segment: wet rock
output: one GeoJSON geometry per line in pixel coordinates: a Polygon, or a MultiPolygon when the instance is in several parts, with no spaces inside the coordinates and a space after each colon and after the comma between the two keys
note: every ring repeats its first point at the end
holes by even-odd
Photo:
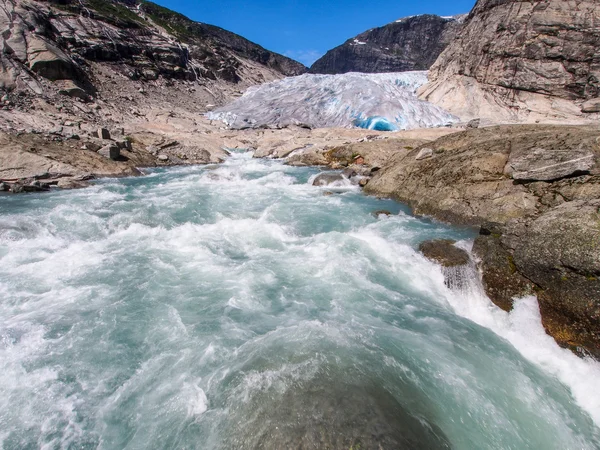
{"type": "Polygon", "coordinates": [[[372,211],[372,215],[377,218],[383,215],[384,216],[389,216],[393,215],[390,211],[386,210],[377,210],[373,212],[372,211]]]}
{"type": "Polygon", "coordinates": [[[342,173],[343,176],[349,179],[356,176],[357,174],[356,170],[353,168],[350,167],[343,170],[342,173]]]}
{"type": "Polygon", "coordinates": [[[313,186],[327,186],[332,184],[346,181],[346,178],[340,173],[322,173],[317,176],[313,182],[313,186]]]}
{"type": "Polygon", "coordinates": [[[105,128],[101,128],[97,130],[96,135],[99,139],[108,140],[111,138],[109,130],[105,128]]]}
{"type": "Polygon", "coordinates": [[[427,159],[432,157],[434,152],[433,151],[431,148],[425,148],[421,149],[415,158],[416,160],[420,160],[427,159]]]}
{"type": "Polygon", "coordinates": [[[507,312],[512,310],[514,298],[518,298],[528,295],[534,294],[535,285],[521,275],[517,270],[511,250],[505,247],[501,241],[504,227],[496,223],[493,227],[482,227],[480,234],[476,239],[473,248],[473,252],[480,260],[479,266],[482,273],[482,282],[486,293],[493,303],[507,312]]]}
{"type": "Polygon", "coordinates": [[[7,183],[1,182],[0,182],[0,192],[10,191],[10,187],[7,183]]]}
{"type": "Polygon", "coordinates": [[[552,209],[531,222],[514,243],[514,262],[517,270],[536,285],[542,319],[547,331],[561,344],[574,349],[584,348],[600,359],[600,200],[586,202],[569,202],[552,209]]]}
{"type": "Polygon", "coordinates": [[[541,147],[537,147],[532,149],[524,148],[515,148],[510,155],[505,173],[516,180],[548,181],[557,180],[569,176],[588,172],[595,164],[595,156],[593,151],[585,147],[556,149],[549,149],[541,147]]]}
{"type": "Polygon", "coordinates": [[[120,150],[118,146],[114,144],[110,144],[106,146],[97,151],[97,153],[103,156],[112,160],[118,160],[120,156],[120,150]]]}
{"type": "Polygon", "coordinates": [[[419,246],[419,251],[427,258],[440,264],[444,267],[454,267],[468,264],[470,259],[467,252],[455,246],[455,241],[451,240],[442,239],[423,242],[419,246]]]}
{"type": "Polygon", "coordinates": [[[370,178],[365,177],[365,178],[360,179],[358,183],[359,185],[359,186],[364,188],[369,183],[370,179],[370,178]]]}

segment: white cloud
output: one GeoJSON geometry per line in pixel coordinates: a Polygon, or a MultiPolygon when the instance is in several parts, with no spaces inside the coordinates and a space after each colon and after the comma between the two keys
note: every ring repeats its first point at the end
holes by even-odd
{"type": "Polygon", "coordinates": [[[288,57],[296,60],[300,62],[309,67],[318,59],[325,53],[315,50],[288,50],[283,54],[288,57]]]}

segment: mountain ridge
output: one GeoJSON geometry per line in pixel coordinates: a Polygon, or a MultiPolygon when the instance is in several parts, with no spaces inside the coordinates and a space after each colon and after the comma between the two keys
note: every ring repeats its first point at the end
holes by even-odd
{"type": "Polygon", "coordinates": [[[431,14],[423,14],[402,18],[383,26],[370,29],[347,40],[342,44],[330,50],[312,65],[309,72],[315,74],[338,74],[351,72],[374,73],[397,72],[420,70],[427,70],[435,61],[439,55],[460,30],[465,15],[443,17],[431,14]]]}

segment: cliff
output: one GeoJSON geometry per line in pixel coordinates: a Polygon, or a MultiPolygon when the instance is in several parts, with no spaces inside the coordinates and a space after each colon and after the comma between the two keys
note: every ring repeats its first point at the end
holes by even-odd
{"type": "Polygon", "coordinates": [[[598,98],[600,86],[600,3],[590,0],[567,1],[561,0],[529,1],[514,0],[479,0],[468,17],[460,34],[442,53],[430,70],[430,83],[421,90],[421,98],[435,103],[466,119],[474,117],[488,118],[494,121],[518,121],[553,120],[561,122],[586,118],[595,120],[600,109],[598,98]]]}

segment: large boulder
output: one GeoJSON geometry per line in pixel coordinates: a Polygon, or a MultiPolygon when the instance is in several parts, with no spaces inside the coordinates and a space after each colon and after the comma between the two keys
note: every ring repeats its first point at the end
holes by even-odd
{"type": "Polygon", "coordinates": [[[313,182],[313,186],[327,186],[335,184],[344,184],[349,181],[340,173],[322,173],[315,178],[313,182]]]}
{"type": "Polygon", "coordinates": [[[27,56],[30,69],[34,72],[50,80],[70,80],[78,78],[78,69],[74,62],[59,48],[45,39],[38,36],[33,35],[28,37],[27,42],[27,56]]]}

